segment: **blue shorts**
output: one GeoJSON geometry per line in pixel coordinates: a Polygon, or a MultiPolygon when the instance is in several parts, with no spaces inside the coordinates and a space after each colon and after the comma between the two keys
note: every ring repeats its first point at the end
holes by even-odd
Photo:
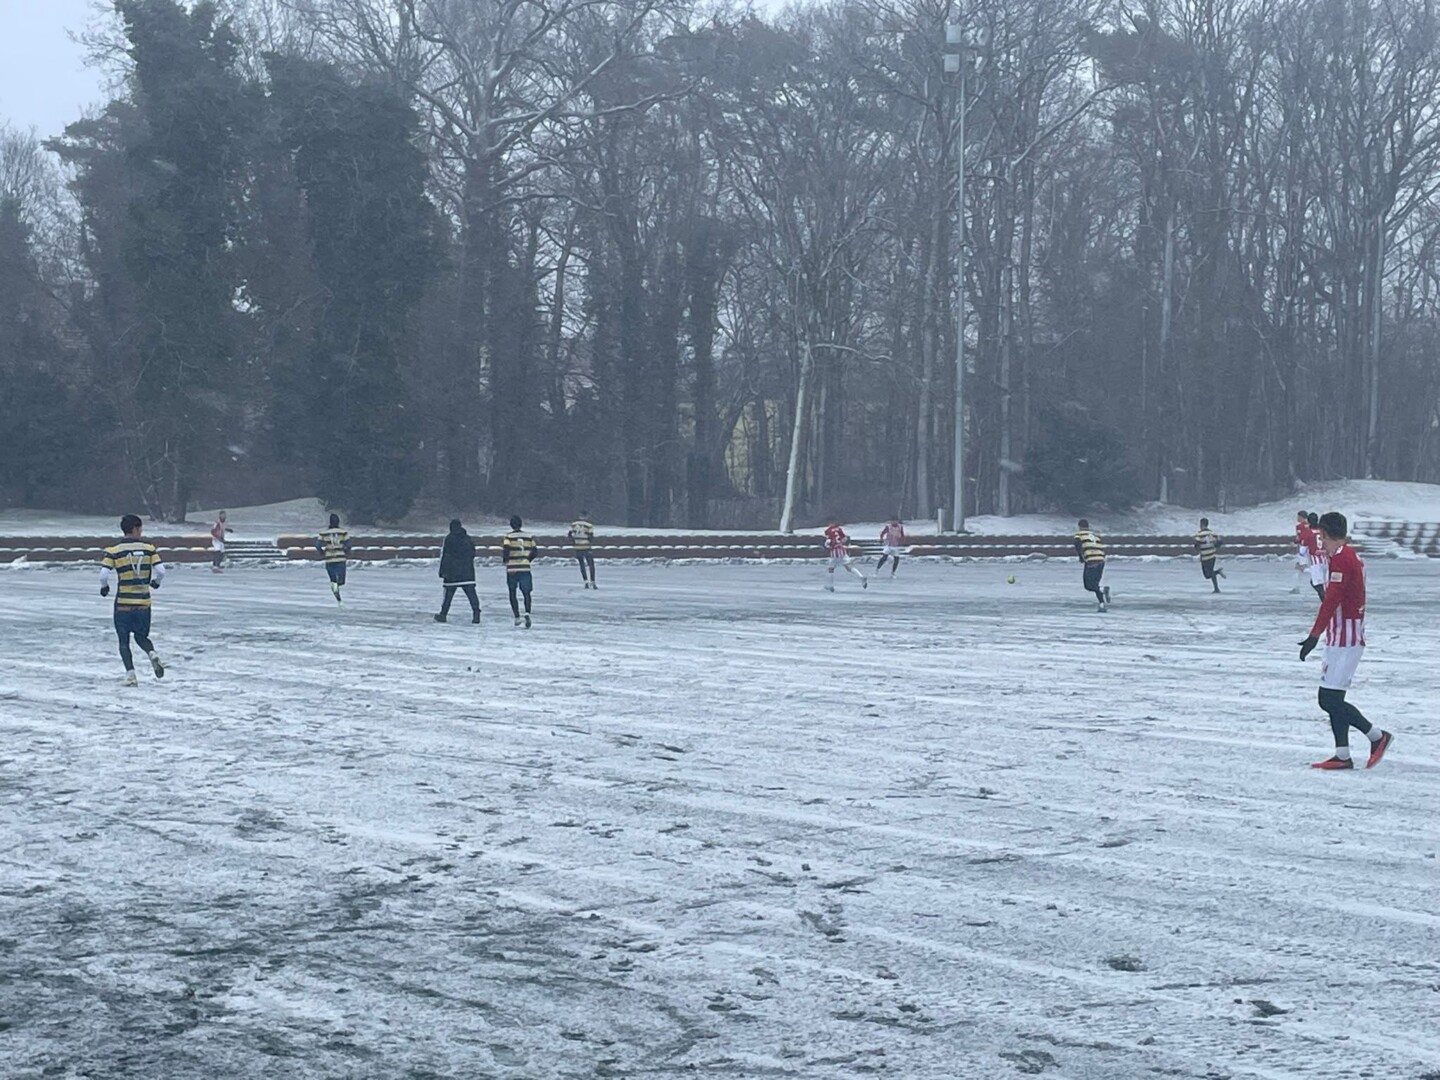
{"type": "Polygon", "coordinates": [[[521,571],[507,574],[507,588],[512,592],[517,590],[523,594],[530,594],[533,590],[533,579],[530,571],[521,571]]]}
{"type": "Polygon", "coordinates": [[[330,581],[338,585],[344,586],[346,579],[346,563],[327,563],[325,567],[330,581]]]}
{"type": "Polygon", "coordinates": [[[128,634],[140,638],[148,638],[151,625],[151,608],[147,606],[118,606],[114,608],[113,620],[116,631],[123,637],[128,634]]]}

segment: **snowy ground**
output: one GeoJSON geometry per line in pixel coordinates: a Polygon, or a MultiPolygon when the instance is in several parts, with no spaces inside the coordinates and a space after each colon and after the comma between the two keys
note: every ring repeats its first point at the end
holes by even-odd
{"type": "MultiPolygon", "coordinates": [[[[1091,512],[1088,519],[1101,534],[1189,535],[1196,530],[1199,516],[1205,515],[1222,535],[1292,535],[1296,510],[1303,508],[1320,513],[1337,509],[1352,519],[1390,519],[1417,522],[1440,522],[1440,485],[1404,482],[1339,480],[1312,484],[1282,500],[1249,508],[1188,508],[1151,502],[1126,513],[1091,512]]],[[[310,534],[323,526],[329,513],[320,499],[304,498],[261,506],[230,508],[227,515],[236,539],[274,539],[281,534],[310,534]]],[[[116,532],[119,515],[87,515],[11,508],[0,510],[0,536],[105,536],[116,532]]],[[[971,516],[966,523],[967,531],[983,535],[1053,535],[1069,537],[1075,526],[1075,515],[1052,513],[1010,516],[971,516]]],[[[415,514],[397,527],[353,527],[355,535],[402,534],[437,535],[446,532],[449,515],[415,514]]],[[[216,509],[191,511],[186,525],[147,522],[146,531],[153,535],[206,535],[215,519],[216,509]]],[[[636,535],[691,534],[694,530],[678,528],[626,527],[601,520],[596,523],[601,535],[636,535]]],[[[504,532],[509,514],[498,516],[464,515],[471,534],[504,532]]],[[[850,534],[859,540],[877,540],[883,522],[845,523],[850,534]]],[[[527,527],[539,535],[564,535],[569,522],[526,521],[527,527]]],[[[936,532],[934,519],[907,521],[907,532],[914,537],[936,532]]],[[[796,529],[799,534],[820,535],[822,526],[796,529]]]]}
{"type": "Polygon", "coordinates": [[[535,630],[513,630],[493,570],[486,575],[485,624],[433,624],[434,567],[359,568],[338,611],[314,566],[210,573],[176,567],[158,599],[154,637],[173,670],[126,691],[91,569],[15,572],[0,580],[0,1072],[22,1078],[755,1078],[1262,1078],[1440,1078],[1440,863],[1436,608],[1440,562],[1371,563],[1370,647],[1353,699],[1399,735],[1380,769],[1333,775],[1305,768],[1328,749],[1328,731],[1313,703],[1318,666],[1294,655],[1314,607],[1280,560],[1232,560],[1225,595],[1209,596],[1193,562],[1113,562],[1114,611],[1094,614],[1071,563],[904,565],[898,578],[823,594],[818,567],[602,565],[602,592],[582,592],[570,568],[540,564],[535,630]]]}

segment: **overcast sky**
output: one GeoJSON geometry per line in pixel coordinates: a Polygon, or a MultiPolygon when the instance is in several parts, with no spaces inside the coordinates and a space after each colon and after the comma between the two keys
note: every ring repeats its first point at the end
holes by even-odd
{"type": "Polygon", "coordinates": [[[33,126],[42,138],[58,135],[68,123],[80,118],[87,107],[102,105],[104,96],[98,72],[84,68],[84,47],[70,40],[67,32],[81,32],[95,16],[92,0],[0,0],[0,119],[23,130],[33,126]]]}

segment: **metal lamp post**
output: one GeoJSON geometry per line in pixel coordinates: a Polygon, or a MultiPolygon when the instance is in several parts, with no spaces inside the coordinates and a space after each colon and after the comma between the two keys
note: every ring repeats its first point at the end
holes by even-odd
{"type": "Polygon", "coordinates": [[[965,124],[966,110],[963,30],[959,24],[946,24],[946,44],[955,50],[945,52],[944,71],[958,75],[957,174],[958,178],[957,195],[957,323],[955,369],[954,483],[952,520],[954,533],[963,533],[965,521],[964,500],[964,385],[965,363],[964,352],[965,318],[965,225],[964,207],[965,187],[965,124]]]}

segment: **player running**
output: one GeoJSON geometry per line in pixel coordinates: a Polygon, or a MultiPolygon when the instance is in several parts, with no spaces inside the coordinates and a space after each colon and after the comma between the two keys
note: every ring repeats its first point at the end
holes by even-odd
{"type": "Polygon", "coordinates": [[[343,603],[341,589],[346,583],[347,560],[352,545],[346,529],[341,528],[339,514],[330,513],[328,527],[318,533],[315,548],[319,551],[323,558],[332,593],[338,603],[343,603]]]}
{"type": "Polygon", "coordinates": [[[868,579],[864,573],[855,567],[847,549],[849,539],[840,523],[833,522],[825,528],[824,534],[828,560],[826,591],[834,592],[834,574],[837,566],[841,566],[848,571],[860,577],[862,582],[862,589],[868,588],[868,579]]]}
{"type": "Polygon", "coordinates": [[[463,591],[472,608],[472,625],[481,622],[481,610],[476,591],[476,579],[474,565],[476,550],[475,545],[459,519],[452,519],[449,524],[449,531],[443,543],[439,572],[443,584],[444,592],[440,611],[432,617],[439,623],[445,623],[456,590],[463,591]]]}
{"type": "Polygon", "coordinates": [[[1100,537],[1091,530],[1087,519],[1081,518],[1077,523],[1077,530],[1073,538],[1073,545],[1077,555],[1083,566],[1083,575],[1082,579],[1085,590],[1097,596],[1099,613],[1104,613],[1108,610],[1109,594],[1109,587],[1102,587],[1100,583],[1105,567],[1105,551],[1100,537]]]}
{"type": "Polygon", "coordinates": [[[522,617],[517,591],[523,595],[523,627],[529,629],[532,625],[531,609],[533,584],[531,564],[536,555],[536,541],[531,534],[523,530],[521,518],[517,514],[510,519],[511,530],[502,540],[502,560],[506,569],[507,589],[515,626],[522,626],[522,617]]]}
{"type": "Polygon", "coordinates": [[[1216,567],[1216,560],[1218,551],[1222,545],[1222,538],[1209,528],[1208,518],[1202,517],[1199,522],[1199,531],[1194,535],[1193,546],[1198,553],[1203,576],[1212,584],[1214,593],[1219,593],[1218,579],[1225,576],[1223,569],[1216,567]]]}
{"type": "Polygon", "coordinates": [[[1346,542],[1348,523],[1343,514],[1331,511],[1319,518],[1319,541],[1328,557],[1328,581],[1319,612],[1306,638],[1299,643],[1302,662],[1318,644],[1318,635],[1324,630],[1326,645],[1318,695],[1319,707],[1329,716],[1335,743],[1335,755],[1311,766],[1320,769],[1353,769],[1348,732],[1353,726],[1366,735],[1370,743],[1366,769],[1377,765],[1393,741],[1392,734],[1373,726],[1345,696],[1365,649],[1364,626],[1366,594],[1363,565],[1356,552],[1346,542]]]}
{"type": "Polygon", "coordinates": [[[592,549],[594,526],[588,519],[588,511],[582,510],[580,518],[571,523],[567,536],[570,541],[579,566],[585,589],[599,589],[595,577],[595,566],[592,549]]]}
{"type": "Polygon", "coordinates": [[[154,546],[142,540],[142,520],[134,514],[127,514],[119,521],[124,540],[105,549],[101,562],[101,596],[105,598],[115,588],[113,622],[118,638],[120,655],[126,671],[125,686],[136,686],[137,682],[130,642],[131,636],[149,658],[156,678],[164,678],[165,668],[150,639],[152,591],[160,585],[166,571],[154,546]]]}
{"type": "Polygon", "coordinates": [[[877,572],[882,569],[887,559],[892,560],[892,578],[898,569],[900,555],[906,544],[906,538],[903,525],[899,519],[895,517],[881,529],[880,538],[882,546],[882,553],[876,567],[877,572]]]}
{"type": "Polygon", "coordinates": [[[234,531],[227,523],[227,514],[226,510],[220,510],[210,532],[212,540],[212,573],[220,573],[224,556],[225,544],[224,539],[226,534],[234,531]]]}

